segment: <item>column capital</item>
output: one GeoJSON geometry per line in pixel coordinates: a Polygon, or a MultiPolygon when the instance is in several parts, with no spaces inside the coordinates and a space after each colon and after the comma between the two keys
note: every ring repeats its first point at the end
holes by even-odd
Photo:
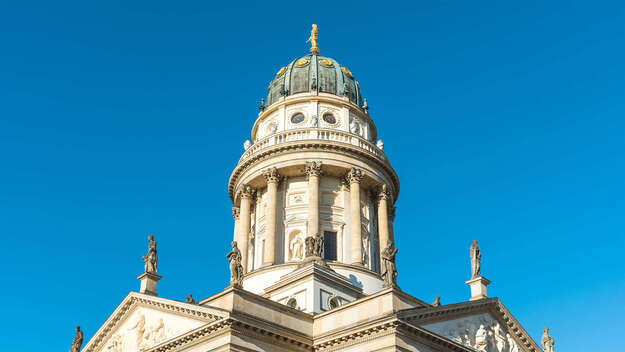
{"type": "Polygon", "coordinates": [[[322,162],[320,161],[310,161],[306,162],[306,167],[305,171],[307,178],[314,176],[319,177],[322,173],[322,162]]]}
{"type": "Polygon", "coordinates": [[[242,185],[240,191],[239,189],[239,194],[242,199],[249,199],[254,197],[256,193],[256,189],[248,185],[242,185]]]}
{"type": "Polygon", "coordinates": [[[263,171],[263,175],[265,178],[267,183],[274,183],[279,184],[282,178],[282,177],[278,171],[278,169],[274,167],[273,167],[263,171]]]}
{"type": "Polygon", "coordinates": [[[346,175],[346,180],[347,180],[349,184],[357,183],[361,183],[363,176],[364,178],[364,173],[362,169],[356,168],[352,168],[346,175]]]}
{"type": "Polygon", "coordinates": [[[236,206],[232,206],[232,214],[233,218],[235,221],[239,219],[240,213],[240,207],[236,206]]]}
{"type": "Polygon", "coordinates": [[[389,191],[388,190],[388,186],[385,184],[383,184],[378,190],[377,196],[378,200],[387,200],[391,199],[391,195],[389,191]]]}

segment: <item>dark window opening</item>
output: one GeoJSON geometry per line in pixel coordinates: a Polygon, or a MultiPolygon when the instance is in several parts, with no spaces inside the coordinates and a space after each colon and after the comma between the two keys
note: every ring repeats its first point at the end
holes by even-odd
{"type": "Polygon", "coordinates": [[[337,260],[337,232],[331,231],[325,231],[323,241],[323,256],[325,260],[333,260],[333,261],[337,260]]]}

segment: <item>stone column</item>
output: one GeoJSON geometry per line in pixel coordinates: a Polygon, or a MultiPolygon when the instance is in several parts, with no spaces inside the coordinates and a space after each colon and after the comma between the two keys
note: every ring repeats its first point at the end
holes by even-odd
{"type": "Polygon", "coordinates": [[[321,168],[322,164],[321,161],[312,161],[306,163],[306,173],[308,181],[308,232],[305,236],[314,236],[319,234],[319,178],[321,174],[321,168]]]}
{"type": "Polygon", "coordinates": [[[243,271],[247,273],[248,250],[249,234],[251,222],[251,203],[256,191],[255,189],[247,185],[242,185],[240,193],[240,214],[238,230],[237,243],[242,256],[242,261],[243,271]]]}
{"type": "Polygon", "coordinates": [[[232,214],[234,222],[234,233],[233,240],[237,242],[239,231],[238,229],[239,227],[240,208],[236,206],[232,206],[232,214]]]}
{"type": "Polygon", "coordinates": [[[265,218],[265,245],[263,251],[263,266],[275,264],[276,260],[276,248],[277,226],[277,209],[278,205],[277,194],[277,190],[281,177],[276,167],[264,171],[263,174],[267,183],[267,204],[265,218]]]}
{"type": "Polygon", "coordinates": [[[381,188],[377,198],[378,202],[378,207],[377,211],[378,219],[378,228],[379,240],[380,258],[382,255],[382,251],[387,247],[388,243],[392,243],[393,241],[390,235],[389,229],[388,202],[390,195],[385,184],[381,188]]]}
{"type": "Polygon", "coordinates": [[[397,208],[395,206],[391,206],[390,208],[389,221],[389,238],[392,243],[394,243],[394,222],[396,211],[397,208]]]}
{"type": "Polygon", "coordinates": [[[362,256],[361,224],[360,191],[360,183],[363,177],[363,170],[356,168],[352,168],[346,176],[348,182],[350,186],[350,230],[351,252],[351,264],[359,265],[363,265],[362,256]]]}

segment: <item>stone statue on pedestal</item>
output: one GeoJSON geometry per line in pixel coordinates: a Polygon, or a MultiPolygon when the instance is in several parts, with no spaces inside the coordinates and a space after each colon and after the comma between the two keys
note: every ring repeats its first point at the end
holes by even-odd
{"type": "Polygon", "coordinates": [[[544,328],[544,331],[541,340],[541,344],[544,352],[554,352],[554,339],[550,336],[548,332],[549,328],[544,328]]]}
{"type": "Polygon", "coordinates": [[[313,236],[306,237],[305,242],[306,247],[305,251],[306,253],[306,257],[321,257],[323,246],[323,236],[318,233],[313,236]]]}
{"type": "Polygon", "coordinates": [[[194,298],[193,299],[192,294],[190,294],[186,296],[185,301],[186,303],[195,304],[196,304],[196,302],[194,298]]]}
{"type": "Polygon", "coordinates": [[[232,249],[226,256],[228,259],[230,264],[231,280],[231,285],[235,286],[240,287],[242,286],[243,276],[243,268],[241,263],[242,259],[241,253],[237,246],[237,242],[234,241],[231,243],[232,249]]]}
{"type": "Polygon", "coordinates": [[[381,273],[384,283],[384,287],[396,286],[397,272],[395,264],[395,257],[398,251],[398,248],[393,248],[393,244],[389,242],[387,246],[382,253],[382,273],[381,273]]]}
{"type": "Polygon", "coordinates": [[[149,235],[148,238],[149,242],[147,255],[142,257],[144,261],[144,269],[146,273],[150,273],[157,274],[157,253],[156,246],[157,244],[155,240],[153,235],[149,235]]]}
{"type": "Polygon", "coordinates": [[[432,304],[433,307],[437,307],[440,306],[440,296],[436,296],[436,297],[433,303],[432,304]]]}
{"type": "Polygon", "coordinates": [[[478,246],[477,240],[473,240],[472,244],[470,248],[471,270],[471,279],[473,279],[481,276],[481,252],[478,246]]]}
{"type": "Polygon", "coordinates": [[[76,326],[76,332],[71,346],[69,352],[79,352],[83,342],[83,333],[80,329],[80,326],[76,326]]]}

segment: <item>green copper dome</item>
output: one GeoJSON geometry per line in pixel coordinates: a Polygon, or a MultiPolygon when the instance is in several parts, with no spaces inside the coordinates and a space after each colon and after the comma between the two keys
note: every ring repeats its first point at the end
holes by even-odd
{"type": "Polygon", "coordinates": [[[317,92],[334,94],[340,96],[347,96],[351,102],[361,107],[363,107],[359,84],[353,77],[351,72],[346,67],[342,66],[334,59],[309,53],[309,55],[296,59],[278,71],[268,87],[268,94],[266,104],[268,106],[278,101],[280,97],[307,92],[317,92]]]}

